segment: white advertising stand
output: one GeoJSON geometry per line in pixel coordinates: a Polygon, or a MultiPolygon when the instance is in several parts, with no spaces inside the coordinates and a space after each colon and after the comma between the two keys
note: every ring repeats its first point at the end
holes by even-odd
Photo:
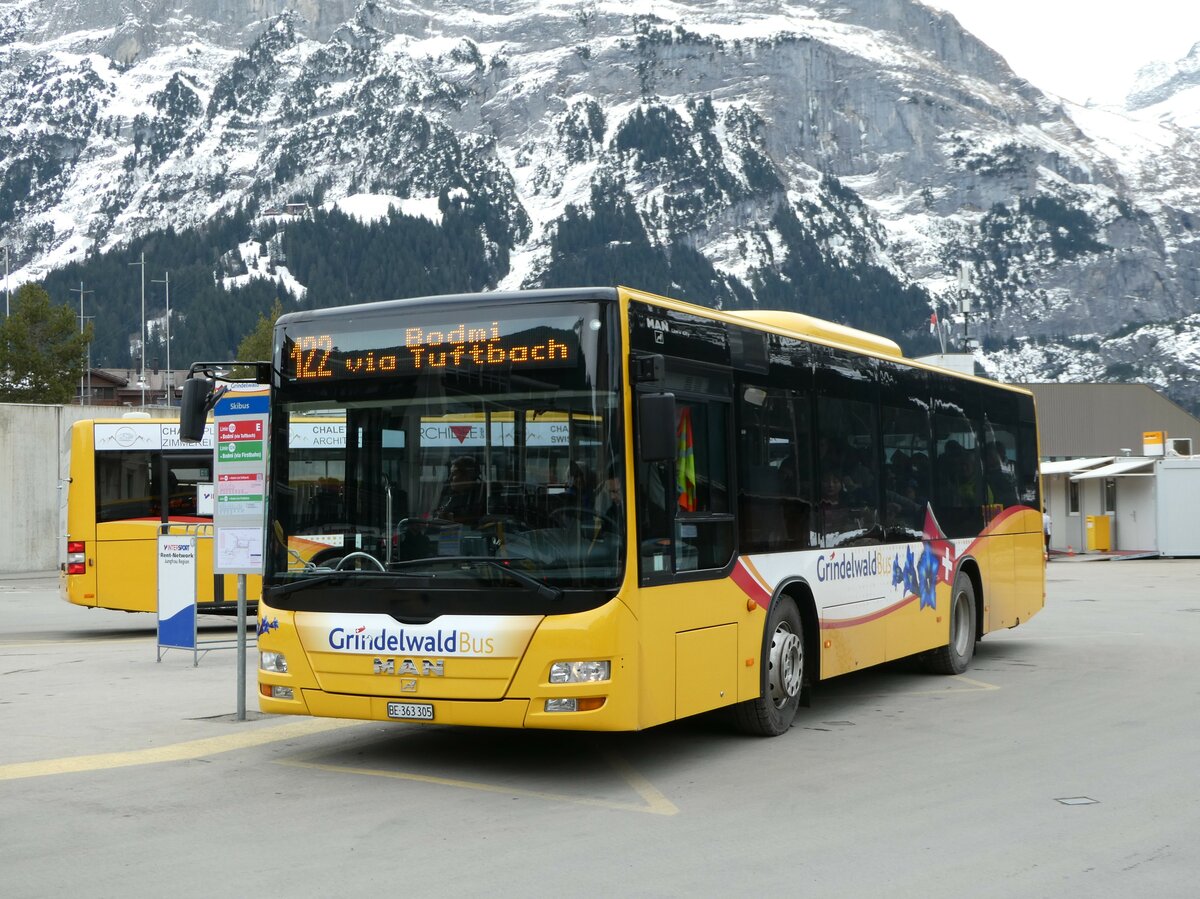
{"type": "Polygon", "coordinates": [[[200,540],[212,540],[211,524],[172,525],[173,532],[183,529],[183,533],[160,533],[157,539],[157,661],[161,662],[165,651],[171,649],[191,650],[193,654],[193,666],[197,667],[201,656],[211,650],[234,648],[237,644],[233,639],[198,640],[197,577],[197,546],[200,540]]]}
{"type": "Polygon", "coordinates": [[[192,649],[194,667],[198,665],[199,651],[197,639],[196,576],[196,540],[195,536],[167,535],[159,534],[157,541],[157,661],[161,662],[164,649],[192,649]]]}
{"type": "Polygon", "coordinates": [[[269,395],[266,389],[251,385],[250,389],[238,389],[236,385],[221,396],[214,408],[215,429],[214,472],[214,573],[237,575],[238,638],[238,720],[245,720],[246,648],[246,574],[262,574],[264,545],[269,395]]]}
{"type": "MultiPolygon", "coordinates": [[[[192,650],[194,667],[202,654],[214,648],[232,648],[232,640],[199,641],[197,626],[197,546],[199,541],[212,539],[212,526],[200,524],[174,524],[167,522],[161,525],[157,541],[157,661],[161,662],[165,649],[192,650]]],[[[133,421],[116,425],[96,425],[96,450],[120,450],[132,446],[167,451],[183,448],[179,438],[177,422],[143,422],[133,421]]],[[[212,449],[214,428],[208,424],[198,447],[212,449]]],[[[211,485],[202,484],[198,486],[198,500],[213,489],[211,485]]]]}

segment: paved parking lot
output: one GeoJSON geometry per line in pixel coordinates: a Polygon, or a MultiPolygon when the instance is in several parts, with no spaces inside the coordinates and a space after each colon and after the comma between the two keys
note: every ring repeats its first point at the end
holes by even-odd
{"type": "MultiPolygon", "coordinates": [[[[823,684],[788,735],[768,740],[738,736],[718,714],[634,734],[556,734],[258,716],[251,663],[247,720],[238,722],[234,652],[214,650],[193,667],[191,653],[171,652],[156,663],[153,617],[75,608],[58,599],[55,579],[32,576],[0,576],[0,889],[6,897],[391,894],[412,889],[451,895],[703,895],[780,892],[825,896],[1195,896],[1196,843],[1200,833],[1200,589],[1200,560],[1143,560],[1050,565],[1048,608],[1025,626],[984,639],[965,677],[933,677],[902,662],[823,684]]],[[[226,621],[205,623],[206,637],[231,637],[226,621]]]]}

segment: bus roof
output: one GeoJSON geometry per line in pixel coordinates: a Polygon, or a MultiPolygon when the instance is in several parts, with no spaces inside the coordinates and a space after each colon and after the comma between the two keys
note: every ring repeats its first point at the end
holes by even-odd
{"type": "Polygon", "coordinates": [[[722,311],[622,286],[618,288],[622,296],[706,318],[786,335],[888,359],[894,359],[912,367],[976,382],[1018,393],[1032,395],[1030,391],[1021,387],[955,371],[905,357],[898,343],[885,337],[797,312],[774,310],[748,310],[722,311]]]}
{"type": "Polygon", "coordinates": [[[778,310],[745,310],[723,311],[625,286],[611,287],[592,286],[586,287],[484,292],[396,299],[288,313],[278,320],[277,325],[343,315],[380,314],[418,308],[459,304],[477,306],[482,302],[505,304],[578,300],[611,301],[621,298],[632,299],[711,319],[781,334],[883,358],[896,360],[912,367],[941,373],[1024,394],[1031,392],[1023,388],[955,371],[905,357],[898,343],[886,337],[798,312],[778,310]]]}
{"type": "Polygon", "coordinates": [[[616,301],[618,289],[610,287],[571,288],[484,292],[468,294],[452,294],[376,301],[347,306],[338,306],[287,313],[277,320],[276,326],[330,317],[337,318],[346,315],[384,315],[389,312],[410,311],[423,307],[441,308],[458,304],[477,308],[486,303],[510,304],[565,301],[616,301]]]}

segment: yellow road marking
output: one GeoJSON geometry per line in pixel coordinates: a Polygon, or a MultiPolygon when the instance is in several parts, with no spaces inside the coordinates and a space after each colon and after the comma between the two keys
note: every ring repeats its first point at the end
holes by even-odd
{"type": "Polygon", "coordinates": [[[968,692],[1001,690],[1001,687],[967,677],[959,674],[949,687],[937,690],[909,691],[899,695],[943,695],[954,692],[968,692]],[[972,686],[965,689],[952,685],[959,683],[965,683],[972,686]]]}
{"type": "Polygon", "coordinates": [[[96,754],[0,765],[0,781],[64,774],[78,773],[174,761],[192,760],[215,754],[258,746],[355,725],[361,722],[320,719],[306,719],[278,726],[262,727],[231,734],[139,750],[96,754]]]}
{"type": "Polygon", "coordinates": [[[644,804],[621,802],[506,786],[421,774],[299,760],[276,760],[276,764],[340,773],[382,777],[503,795],[538,799],[547,801],[624,811],[670,816],[678,814],[679,809],[625,762],[610,754],[606,758],[614,768],[644,800],[644,804]]]}
{"type": "Polygon", "coordinates": [[[626,780],[643,798],[650,813],[665,815],[673,815],[678,813],[678,808],[672,803],[645,778],[623,759],[611,753],[607,753],[606,758],[610,765],[622,775],[626,780]]]}

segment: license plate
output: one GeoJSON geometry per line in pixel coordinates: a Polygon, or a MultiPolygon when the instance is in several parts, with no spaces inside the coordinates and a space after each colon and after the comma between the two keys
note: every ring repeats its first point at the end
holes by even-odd
{"type": "Polygon", "coordinates": [[[411,703],[387,702],[387,715],[389,719],[434,720],[434,706],[429,703],[411,703]]]}

